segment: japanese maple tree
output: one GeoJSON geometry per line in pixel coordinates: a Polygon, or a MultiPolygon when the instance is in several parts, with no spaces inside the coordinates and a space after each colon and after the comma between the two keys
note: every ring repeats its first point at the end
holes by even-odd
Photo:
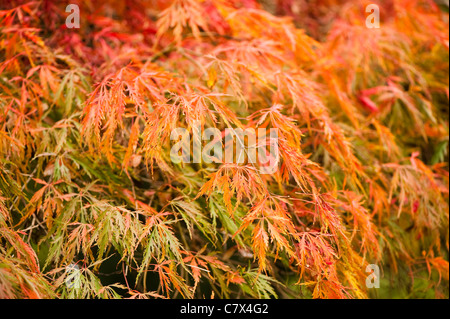
{"type": "Polygon", "coordinates": [[[443,2],[428,0],[379,0],[381,28],[367,28],[367,7],[373,1],[297,0],[144,0],[70,1],[80,8],[80,28],[67,28],[67,1],[38,1],[0,0],[0,298],[448,298],[449,276],[448,150],[449,56],[448,7],[443,2]],[[175,163],[171,160],[172,132],[179,127],[191,132],[197,127],[220,129],[278,129],[279,170],[263,175],[259,163],[204,162],[175,163]],[[369,289],[366,284],[368,264],[381,268],[380,289],[369,289]],[[71,272],[66,269],[77,269],[79,285],[75,288],[67,284],[71,272]]]}

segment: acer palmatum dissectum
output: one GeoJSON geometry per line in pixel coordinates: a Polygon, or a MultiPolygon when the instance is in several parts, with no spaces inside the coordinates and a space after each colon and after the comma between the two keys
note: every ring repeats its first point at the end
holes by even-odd
{"type": "Polygon", "coordinates": [[[207,291],[218,297],[291,298],[448,297],[448,14],[431,1],[380,0],[383,17],[381,29],[366,29],[364,11],[368,1],[277,1],[276,8],[255,0],[215,0],[133,1],[124,6],[111,1],[82,6],[81,29],[65,29],[64,4],[54,1],[2,1],[0,19],[0,261],[0,298],[71,298],[146,298],[205,297],[207,291]],[[219,129],[272,128],[279,130],[279,171],[262,175],[256,163],[172,163],[170,159],[171,131],[177,128],[193,129],[196,124],[219,129]],[[377,294],[365,287],[366,266],[372,262],[383,266],[383,288],[377,294]],[[79,266],[80,288],[74,290],[65,285],[67,265],[79,266]],[[106,284],[105,277],[116,273],[116,283],[106,284]]]}

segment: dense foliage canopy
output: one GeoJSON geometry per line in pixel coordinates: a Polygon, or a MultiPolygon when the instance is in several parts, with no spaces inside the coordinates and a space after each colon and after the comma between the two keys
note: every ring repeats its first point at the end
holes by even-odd
{"type": "Polygon", "coordinates": [[[373,1],[303,0],[144,0],[70,1],[80,8],[80,28],[67,28],[67,1],[38,1],[0,0],[0,298],[448,298],[449,276],[448,150],[449,56],[448,7],[434,0],[379,0],[381,28],[367,28],[367,7],[373,1]],[[278,128],[280,167],[274,174],[261,174],[259,163],[173,163],[170,158],[172,129],[185,128],[191,132],[199,122],[202,128],[278,128]],[[381,268],[380,289],[366,288],[366,266],[373,263],[381,268]],[[78,269],[80,286],[67,285],[68,267],[78,269]]]}

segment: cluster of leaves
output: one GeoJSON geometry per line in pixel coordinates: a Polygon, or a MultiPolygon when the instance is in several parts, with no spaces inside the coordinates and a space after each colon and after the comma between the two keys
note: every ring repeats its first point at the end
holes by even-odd
{"type": "Polygon", "coordinates": [[[79,30],[65,27],[67,1],[45,0],[31,2],[15,0],[0,2],[0,298],[214,298],[346,298],[391,297],[448,298],[449,269],[448,158],[449,42],[447,9],[430,0],[379,0],[382,21],[379,30],[365,27],[368,1],[302,0],[257,1],[253,0],[174,0],[80,1],[81,23],[79,30]],[[260,163],[174,163],[170,161],[171,131],[179,126],[192,131],[199,122],[203,128],[276,128],[279,132],[279,171],[262,175],[260,163]],[[381,290],[366,289],[366,265],[375,263],[382,269],[381,290]],[[79,268],[79,287],[67,286],[67,266],[79,268]]]}

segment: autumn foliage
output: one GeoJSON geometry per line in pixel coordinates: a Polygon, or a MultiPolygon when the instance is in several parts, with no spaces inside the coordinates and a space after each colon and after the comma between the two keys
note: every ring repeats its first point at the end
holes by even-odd
{"type": "Polygon", "coordinates": [[[0,0],[0,298],[449,298],[449,181],[448,150],[449,56],[448,7],[432,0],[380,0],[381,28],[367,29],[365,7],[374,1],[296,0],[145,0],[70,1],[80,6],[80,29],[66,28],[66,1],[36,1],[0,0]],[[279,133],[279,171],[262,175],[257,163],[173,163],[170,158],[171,132],[177,128],[193,129],[198,122],[202,128],[277,128],[279,133]],[[381,267],[380,289],[366,288],[366,266],[373,263],[381,267]],[[79,269],[81,286],[76,289],[67,285],[68,265],[79,269]]]}

